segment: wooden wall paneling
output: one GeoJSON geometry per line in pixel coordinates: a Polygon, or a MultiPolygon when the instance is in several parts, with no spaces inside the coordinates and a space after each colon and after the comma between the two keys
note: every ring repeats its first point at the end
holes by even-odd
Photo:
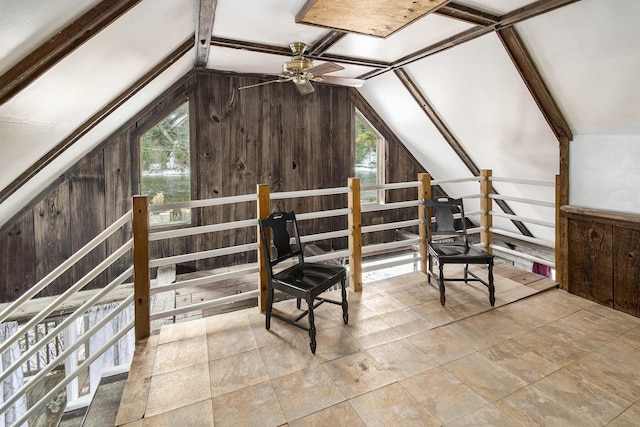
{"type": "Polygon", "coordinates": [[[568,225],[568,232],[570,244],[569,259],[569,282],[568,286],[569,292],[613,308],[613,268],[611,260],[613,236],[611,225],[588,220],[582,220],[570,219],[568,225]]]}
{"type": "MultiPolygon", "coordinates": [[[[105,219],[107,227],[113,223],[132,208],[132,164],[129,132],[122,132],[113,142],[104,148],[105,178],[105,202],[106,206],[105,219]]],[[[132,235],[132,225],[128,223],[110,237],[107,241],[106,254],[112,254],[130,239],[132,235]]],[[[107,282],[111,281],[117,277],[132,264],[133,258],[132,253],[128,252],[107,269],[107,282]]]]}
{"type": "Polygon", "coordinates": [[[33,211],[29,210],[8,227],[4,228],[0,236],[0,277],[0,284],[2,284],[0,299],[1,303],[14,301],[36,283],[36,261],[37,255],[34,242],[34,228],[33,211]]]}
{"type": "MultiPolygon", "coordinates": [[[[104,154],[100,152],[87,160],[70,178],[70,203],[71,249],[74,254],[100,232],[105,229],[105,191],[104,168],[104,154]]],[[[73,279],[75,283],[106,258],[106,244],[104,243],[97,247],[73,267],[73,279]]],[[[101,273],[83,289],[90,289],[102,287],[106,284],[106,273],[101,273]]]]}
{"type": "MultiPolygon", "coordinates": [[[[46,197],[33,208],[34,228],[34,243],[37,256],[35,260],[36,268],[36,281],[39,281],[72,255],[70,240],[71,233],[70,226],[70,202],[69,181],[64,181],[59,186],[48,193],[46,197]]],[[[73,278],[71,268],[47,287],[46,291],[42,292],[40,296],[47,296],[60,294],[72,284],[73,278]]]]}
{"type": "Polygon", "coordinates": [[[615,244],[613,252],[614,288],[613,286],[614,300],[613,308],[640,317],[640,229],[633,229],[625,227],[613,226],[613,240],[615,244]]]}

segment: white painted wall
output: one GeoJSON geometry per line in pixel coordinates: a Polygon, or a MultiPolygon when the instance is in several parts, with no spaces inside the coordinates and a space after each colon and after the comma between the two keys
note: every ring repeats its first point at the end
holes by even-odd
{"type": "Polygon", "coordinates": [[[569,165],[569,201],[571,205],[583,207],[623,212],[640,213],[640,135],[578,135],[570,144],[569,165]]]}

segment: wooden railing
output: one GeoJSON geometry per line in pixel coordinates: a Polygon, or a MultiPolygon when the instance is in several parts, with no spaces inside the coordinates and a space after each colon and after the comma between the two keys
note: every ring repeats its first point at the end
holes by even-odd
{"type": "MultiPolygon", "coordinates": [[[[12,396],[0,405],[0,411],[4,411],[48,373],[67,359],[97,331],[105,325],[119,312],[131,304],[135,306],[135,320],[118,332],[95,353],[89,355],[52,390],[30,408],[18,421],[22,423],[77,377],[80,372],[135,325],[135,339],[145,338],[151,334],[151,322],[230,303],[250,296],[258,298],[258,307],[263,311],[266,299],[266,277],[259,255],[256,263],[240,266],[233,271],[208,274],[198,278],[151,286],[150,270],[158,267],[259,250],[260,240],[239,245],[152,259],[149,250],[151,242],[201,235],[218,231],[257,228],[259,219],[271,213],[273,200],[346,195],[346,205],[326,211],[298,213],[299,222],[345,216],[347,228],[302,237],[303,243],[348,238],[348,247],[309,257],[310,261],[339,260],[347,266],[351,291],[360,292],[363,286],[362,272],[408,264],[418,265],[421,271],[426,272],[427,262],[425,241],[426,227],[430,220],[424,217],[421,201],[432,197],[432,186],[446,187],[449,195],[465,199],[465,203],[477,204],[477,209],[466,209],[466,216],[479,226],[468,229],[471,234],[480,233],[479,245],[498,254],[503,253],[554,267],[556,261],[518,252],[495,243],[494,236],[499,236],[545,247],[554,247],[554,241],[529,237],[494,225],[494,219],[525,222],[548,228],[554,227],[554,223],[495,211],[491,202],[496,199],[553,209],[553,201],[530,200],[509,195],[498,195],[493,192],[493,183],[548,187],[555,184],[535,181],[493,178],[490,170],[484,170],[480,176],[454,180],[432,180],[428,174],[421,174],[417,181],[362,187],[358,178],[350,178],[346,187],[315,190],[271,193],[269,186],[259,185],[255,194],[226,197],[167,205],[149,206],[147,197],[135,196],[132,210],[87,244],[79,253],[72,256],[0,314],[0,321],[6,320],[77,261],[131,220],[132,238],[30,320],[10,339],[0,344],[0,354],[6,350],[28,330],[43,321],[73,294],[82,289],[94,277],[133,250],[132,265],[104,288],[100,290],[56,326],[47,336],[50,342],[107,294],[133,276],[133,292],[121,301],[117,309],[72,343],[65,343],[64,350],[12,396]],[[149,227],[149,213],[169,209],[189,209],[257,202],[256,218],[157,231],[149,227]],[[224,281],[247,274],[256,274],[256,290],[153,313],[150,302],[153,295],[188,287],[196,287],[224,281]],[[360,204],[360,192],[375,189],[387,191],[403,190],[415,188],[415,198],[399,202],[379,204],[360,204]],[[410,219],[379,224],[367,224],[362,222],[368,213],[407,209],[413,212],[410,219]],[[408,230],[402,238],[363,246],[363,235],[390,230],[408,230]],[[387,256],[383,262],[367,263],[367,258],[374,254],[387,256]],[[476,194],[459,194],[471,186],[479,189],[476,194]],[[418,249],[407,256],[407,249],[418,249]],[[462,191],[455,189],[461,183],[462,191]]],[[[39,341],[41,345],[29,348],[11,367],[0,374],[0,381],[8,377],[48,342],[46,337],[39,341]]]]}

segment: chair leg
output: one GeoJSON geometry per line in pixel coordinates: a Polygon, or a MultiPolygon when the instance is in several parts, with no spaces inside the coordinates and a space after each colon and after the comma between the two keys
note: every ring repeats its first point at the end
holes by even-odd
{"type": "Polygon", "coordinates": [[[296,298],[296,303],[297,309],[301,309],[301,298],[297,297],[299,298],[296,298]]]}
{"type": "Polygon", "coordinates": [[[488,266],[488,271],[489,295],[490,303],[492,307],[495,305],[495,289],[494,285],[493,268],[493,263],[489,263],[488,266]]]}
{"type": "Polygon", "coordinates": [[[274,292],[273,288],[269,288],[267,292],[267,303],[266,307],[265,326],[268,331],[270,328],[270,324],[272,308],[273,300],[274,296],[274,292]]]}
{"type": "Polygon", "coordinates": [[[314,314],[313,309],[314,301],[311,297],[307,300],[308,306],[308,318],[309,326],[310,346],[312,353],[315,354],[316,348],[316,331],[314,321],[314,314]]]}
{"type": "Polygon", "coordinates": [[[469,264],[465,264],[464,271],[464,280],[465,284],[468,284],[468,272],[469,264]]]}
{"type": "Polygon", "coordinates": [[[441,262],[439,265],[439,283],[440,297],[440,301],[442,306],[445,306],[446,299],[445,295],[444,274],[443,270],[444,266],[441,262]]]}
{"type": "Polygon", "coordinates": [[[348,305],[346,287],[346,279],[344,276],[341,281],[342,295],[342,306],[343,318],[344,324],[348,324],[348,305]]]}

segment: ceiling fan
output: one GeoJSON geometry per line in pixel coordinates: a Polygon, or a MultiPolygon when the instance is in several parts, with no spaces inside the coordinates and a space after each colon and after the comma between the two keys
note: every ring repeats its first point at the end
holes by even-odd
{"type": "Polygon", "coordinates": [[[326,74],[345,69],[342,66],[332,62],[326,62],[314,67],[312,61],[303,55],[307,45],[302,42],[294,42],[289,45],[294,55],[291,60],[284,63],[282,72],[278,79],[238,88],[239,90],[251,88],[268,84],[292,81],[294,83],[300,94],[305,95],[315,91],[311,82],[323,82],[342,86],[357,87],[361,87],[365,81],[360,79],[331,76],[324,75],[326,74]]]}

